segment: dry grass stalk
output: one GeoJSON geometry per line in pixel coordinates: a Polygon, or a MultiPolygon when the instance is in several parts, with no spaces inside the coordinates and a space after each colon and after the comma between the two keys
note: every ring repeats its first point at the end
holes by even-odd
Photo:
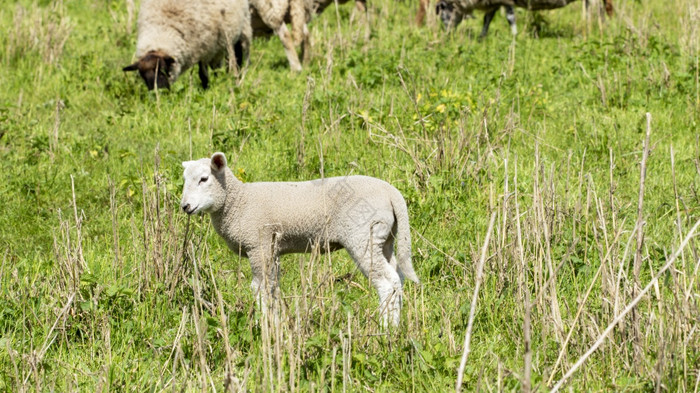
{"type": "MultiPolygon", "coordinates": [[[[177,373],[178,356],[180,355],[181,349],[181,340],[186,328],[186,324],[189,319],[186,306],[182,310],[181,320],[173,342],[170,354],[164,363],[160,373],[160,379],[161,381],[169,363],[172,361],[171,370],[172,381],[173,390],[175,390],[176,385],[175,380],[177,373]]],[[[167,387],[169,383],[165,383],[164,386],[167,387]]]]}
{"type": "Polygon", "coordinates": [[[28,372],[23,381],[23,389],[26,386],[31,375],[38,372],[38,368],[50,346],[55,340],[57,336],[52,334],[56,328],[58,323],[66,314],[70,308],[77,293],[73,292],[68,298],[64,306],[55,320],[47,335],[46,336],[39,352],[32,354],[30,361],[31,370],[28,372]]]}
{"type": "Polygon", "coordinates": [[[37,52],[45,63],[53,65],[58,63],[72,28],[69,18],[65,16],[63,5],[53,1],[50,7],[43,8],[35,4],[28,10],[19,3],[15,8],[15,12],[13,16],[14,28],[7,32],[8,39],[6,53],[7,60],[18,58],[26,55],[31,52],[37,52]]]}
{"type": "MultiPolygon", "coordinates": [[[[577,324],[591,292],[601,273],[606,265],[605,261],[609,258],[612,247],[609,247],[605,256],[601,261],[599,268],[592,279],[588,288],[583,298],[580,303],[579,307],[570,328],[566,338],[563,344],[557,359],[553,367],[549,378],[547,381],[547,386],[551,385],[559,365],[567,349],[568,344],[575,330],[577,324]]],[[[614,244],[616,244],[622,233],[622,226],[621,226],[615,237],[614,244]]]]}
{"type": "Polygon", "coordinates": [[[193,245],[191,249],[194,274],[193,286],[192,288],[195,301],[192,307],[192,317],[197,338],[194,344],[194,353],[198,353],[199,357],[200,378],[201,380],[200,385],[202,392],[208,392],[208,383],[211,384],[212,391],[216,391],[206,359],[205,339],[206,329],[206,322],[202,313],[202,308],[205,303],[201,296],[201,278],[199,266],[193,245]]]}
{"type": "Polygon", "coordinates": [[[83,253],[82,242],[82,221],[83,213],[81,209],[80,216],[78,213],[74,183],[74,179],[72,175],[71,176],[72,205],[74,214],[75,224],[77,239],[77,249],[76,247],[77,255],[77,261],[80,265],[82,269],[86,269],[87,265],[84,259],[83,253]]]}
{"type": "MultiPolygon", "coordinates": [[[[560,267],[554,268],[551,253],[551,238],[549,224],[545,212],[544,193],[540,185],[540,162],[539,143],[535,142],[535,155],[533,189],[533,205],[535,213],[536,224],[534,227],[537,243],[543,250],[548,276],[548,280],[540,289],[542,294],[549,293],[549,306],[555,334],[559,343],[563,343],[563,323],[557,294],[556,281],[557,273],[560,267]]],[[[542,256],[539,256],[540,261],[539,265],[540,277],[544,277],[542,263],[542,256]]]]}
{"type": "MultiPolygon", "coordinates": [[[[642,250],[644,238],[643,225],[644,227],[643,212],[644,193],[646,174],[646,166],[650,148],[649,143],[651,128],[651,114],[647,112],[646,117],[647,122],[643,153],[640,170],[640,178],[639,193],[637,209],[637,220],[635,230],[637,235],[636,246],[636,250],[633,268],[633,274],[634,284],[632,292],[633,299],[640,287],[640,275],[642,263],[642,250]]],[[[641,342],[641,325],[640,317],[634,309],[632,315],[632,321],[635,350],[635,360],[642,360],[644,354],[641,342]]],[[[637,363],[638,371],[641,364],[637,363]]]]}
{"type": "Polygon", "coordinates": [[[120,248],[119,244],[119,240],[118,209],[116,201],[116,189],[111,177],[108,177],[108,181],[110,193],[110,209],[112,224],[113,243],[114,253],[114,269],[115,273],[122,271],[122,260],[120,248]]]}
{"type": "Polygon", "coordinates": [[[520,262],[519,286],[523,297],[524,305],[523,337],[524,345],[523,374],[521,381],[523,393],[529,393],[531,389],[532,354],[531,345],[531,306],[530,291],[528,285],[527,273],[528,267],[525,261],[522,237],[522,230],[520,218],[520,210],[518,190],[518,181],[517,158],[516,159],[514,169],[514,198],[517,241],[518,258],[520,262]]]}
{"type": "Polygon", "coordinates": [[[612,322],[607,327],[585,354],[581,356],[571,368],[557,383],[551,390],[550,393],[556,393],[566,382],[581,366],[602,344],[610,333],[615,327],[629,312],[633,310],[642,299],[657,283],[659,279],[674,263],[681,254],[690,241],[695,235],[696,230],[700,227],[700,220],[698,220],[688,233],[675,252],[667,262],[650,281],[612,322]]]}
{"type": "Polygon", "coordinates": [[[472,297],[468,322],[464,343],[463,352],[458,370],[456,385],[456,391],[457,393],[461,392],[462,384],[464,376],[464,370],[466,366],[466,362],[470,351],[470,343],[475,314],[476,314],[476,305],[480,287],[483,276],[483,268],[486,260],[488,247],[491,235],[497,215],[497,212],[494,211],[491,216],[483,246],[481,252],[481,256],[476,271],[474,292],[472,297]]]}

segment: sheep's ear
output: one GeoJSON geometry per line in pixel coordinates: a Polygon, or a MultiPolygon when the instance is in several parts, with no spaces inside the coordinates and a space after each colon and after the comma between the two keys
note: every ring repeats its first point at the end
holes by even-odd
{"type": "Polygon", "coordinates": [[[436,4],[435,11],[436,14],[440,14],[441,11],[447,8],[447,3],[441,0],[436,4]]]}
{"type": "Polygon", "coordinates": [[[132,64],[122,68],[122,70],[126,72],[130,71],[134,71],[138,70],[138,62],[136,62],[132,64]]]}
{"type": "Polygon", "coordinates": [[[167,68],[170,69],[174,63],[175,61],[175,59],[173,57],[169,56],[165,56],[163,59],[165,63],[167,68]]]}
{"type": "Polygon", "coordinates": [[[185,169],[189,167],[191,165],[192,161],[185,161],[183,162],[182,163],[182,167],[185,169]]]}
{"type": "Polygon", "coordinates": [[[211,167],[213,171],[218,172],[222,170],[226,167],[227,167],[227,160],[224,154],[224,153],[219,152],[212,154],[211,161],[211,167]]]}

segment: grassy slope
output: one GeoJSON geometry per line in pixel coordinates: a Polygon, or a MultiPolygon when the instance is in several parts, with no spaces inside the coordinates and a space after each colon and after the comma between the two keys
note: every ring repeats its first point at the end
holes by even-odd
{"type": "MultiPolygon", "coordinates": [[[[254,391],[302,389],[400,391],[443,391],[453,388],[475,280],[475,267],[491,211],[498,212],[479,300],[466,376],[466,390],[520,389],[523,374],[525,291],[532,301],[532,385],[543,391],[552,371],[555,381],[583,354],[631,296],[640,163],[646,111],[654,117],[644,205],[643,286],[698,218],[700,175],[699,114],[697,2],[619,2],[618,15],[602,27],[582,20],[580,4],[548,14],[536,39],[526,13],[518,12],[521,34],[512,42],[503,16],[496,16],[488,40],[477,42],[480,20],[470,20],[449,36],[434,25],[419,29],[409,22],[415,5],[387,0],[371,4],[372,38],[364,44],[357,16],[350,25],[351,4],[339,7],[339,22],[332,8],[310,25],[315,45],[311,63],[301,75],[290,75],[278,40],[255,40],[250,65],[240,87],[227,73],[214,76],[211,90],[202,92],[195,73],[185,73],[170,92],[148,93],[136,78],[119,70],[131,60],[136,35],[127,26],[127,3],[80,0],[59,5],[49,1],[0,5],[0,27],[8,33],[0,41],[0,172],[0,229],[0,387],[4,390],[122,390],[223,388],[229,368],[254,391]],[[293,180],[354,173],[377,176],[395,184],[407,198],[413,226],[414,264],[424,285],[407,285],[400,334],[377,337],[376,299],[371,287],[342,251],[330,256],[290,256],[283,259],[284,324],[277,332],[253,308],[248,262],[238,260],[208,226],[208,218],[189,220],[177,211],[181,184],[181,161],[223,150],[244,180],[293,180]],[[572,325],[574,331],[560,366],[552,370],[572,325]],[[575,323],[577,310],[591,281],[593,290],[575,323]],[[517,232],[521,232],[525,269],[521,268],[517,232]],[[74,180],[79,226],[74,215],[71,176],[74,180]],[[675,176],[671,173],[670,147],[675,153],[675,176]],[[51,55],[65,36],[65,47],[51,55]],[[228,354],[223,336],[231,340],[228,354]]],[[[631,317],[573,378],[573,390],[648,391],[661,382],[668,390],[693,391],[699,373],[697,241],[640,307],[641,338],[636,356],[631,317]]]]}

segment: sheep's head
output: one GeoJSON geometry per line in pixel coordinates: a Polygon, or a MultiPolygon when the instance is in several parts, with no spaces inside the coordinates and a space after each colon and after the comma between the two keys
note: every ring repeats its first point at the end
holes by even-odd
{"type": "Polygon", "coordinates": [[[138,71],[150,91],[155,87],[160,88],[170,88],[170,78],[175,60],[171,57],[159,51],[150,51],[136,62],[123,68],[123,71],[138,71]]]}
{"type": "Polygon", "coordinates": [[[444,26],[447,30],[454,28],[460,24],[464,16],[462,12],[456,7],[454,3],[444,0],[440,0],[437,4],[435,9],[437,14],[441,20],[444,26]]]}
{"type": "Polygon", "coordinates": [[[226,180],[227,160],[223,153],[218,152],[213,154],[211,158],[205,158],[194,161],[187,161],[182,163],[184,170],[184,183],[181,207],[186,214],[205,213],[212,213],[221,209],[225,203],[226,197],[226,180]]]}

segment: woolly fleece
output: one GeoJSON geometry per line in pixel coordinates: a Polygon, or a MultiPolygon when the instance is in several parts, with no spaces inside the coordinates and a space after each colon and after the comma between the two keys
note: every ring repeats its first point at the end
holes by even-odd
{"type": "Polygon", "coordinates": [[[403,278],[419,282],[411,262],[411,242],[407,206],[400,192],[388,183],[375,178],[364,176],[337,177],[301,182],[265,182],[243,183],[235,177],[228,167],[223,153],[216,153],[210,158],[183,162],[185,180],[181,206],[187,214],[209,213],[216,232],[224,238],[231,249],[250,260],[253,276],[252,288],[258,292],[265,282],[272,284],[266,289],[273,292],[277,285],[278,256],[282,254],[312,252],[316,246],[323,252],[345,248],[363,273],[377,290],[380,298],[380,313],[384,324],[398,325],[402,296],[403,278]],[[398,240],[396,256],[394,250],[394,240],[398,240]]]}
{"type": "Polygon", "coordinates": [[[233,44],[240,40],[243,47],[244,65],[247,60],[249,46],[252,39],[249,5],[248,0],[142,0],[138,22],[138,38],[135,56],[140,59],[151,51],[162,52],[174,58],[175,62],[169,77],[171,85],[179,75],[200,61],[213,68],[220,67],[233,44]]]}

